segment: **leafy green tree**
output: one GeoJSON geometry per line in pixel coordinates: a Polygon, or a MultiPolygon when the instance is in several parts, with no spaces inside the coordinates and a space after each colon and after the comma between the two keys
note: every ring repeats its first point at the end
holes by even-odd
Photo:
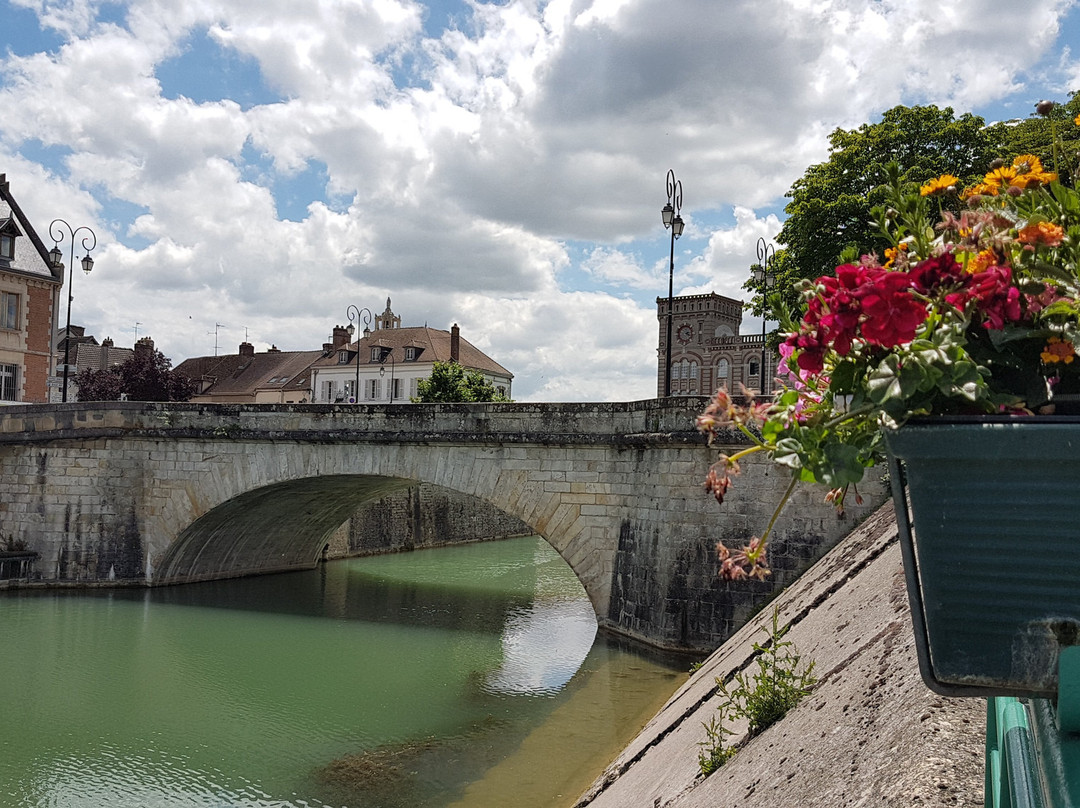
{"type": "MultiPolygon", "coordinates": [[[[863,125],[852,131],[837,129],[830,136],[830,157],[824,162],[810,166],[786,194],[792,199],[785,209],[788,217],[776,239],[784,248],[775,255],[776,285],[789,309],[798,304],[794,284],[800,279],[832,274],[846,248],[882,252],[885,246],[871,221],[870,209],[884,200],[885,166],[890,162],[898,163],[903,181],[921,184],[946,172],[967,183],[983,176],[1001,146],[1001,131],[986,127],[982,118],[966,113],[957,118],[951,108],[897,106],[884,113],[880,122],[863,125]]],[[[752,281],[745,287],[754,292],[761,291],[752,281]]]]}
{"type": "Polygon", "coordinates": [[[411,400],[417,403],[481,402],[508,402],[508,398],[497,390],[494,384],[477,371],[466,372],[455,360],[447,362],[435,362],[430,378],[418,382],[418,395],[411,400]]]}
{"type": "Polygon", "coordinates": [[[84,369],[75,376],[79,401],[115,401],[124,398],[135,401],[188,401],[195,392],[195,382],[187,377],[172,370],[170,360],[157,350],[136,348],[135,354],[121,364],[104,370],[84,369]]]}

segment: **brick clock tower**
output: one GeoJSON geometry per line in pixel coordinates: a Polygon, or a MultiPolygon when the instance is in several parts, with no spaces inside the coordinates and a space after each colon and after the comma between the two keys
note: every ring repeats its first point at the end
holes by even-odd
{"type": "MultiPolygon", "coordinates": [[[[762,391],[762,375],[761,368],[763,340],[761,335],[740,335],[743,306],[741,301],[711,293],[710,294],[673,297],[671,369],[671,395],[710,395],[722,386],[738,394],[741,385],[750,390],[762,391]]],[[[658,297],[656,302],[659,323],[657,397],[662,396],[665,389],[666,373],[667,297],[658,297]]],[[[765,356],[764,393],[772,393],[776,359],[770,350],[765,356]]]]}

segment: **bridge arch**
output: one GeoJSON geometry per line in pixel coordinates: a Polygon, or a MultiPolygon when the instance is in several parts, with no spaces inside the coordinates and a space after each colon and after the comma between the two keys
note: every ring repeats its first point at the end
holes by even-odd
{"type": "MultiPolygon", "coordinates": [[[[395,445],[358,445],[351,443],[224,443],[215,440],[212,445],[187,444],[186,452],[202,450],[199,475],[156,488],[158,520],[147,544],[146,582],[152,586],[307,568],[318,561],[329,536],[363,505],[423,482],[480,500],[520,520],[555,549],[575,572],[600,617],[607,612],[610,590],[602,550],[590,542],[597,517],[570,495],[568,484],[535,478],[566,475],[539,467],[567,467],[566,449],[551,449],[555,459],[537,461],[535,448],[496,446],[395,445]]],[[[593,503],[598,495],[593,493],[575,498],[593,503]]],[[[605,491],[607,486],[597,481],[591,488],[605,491]]]]}

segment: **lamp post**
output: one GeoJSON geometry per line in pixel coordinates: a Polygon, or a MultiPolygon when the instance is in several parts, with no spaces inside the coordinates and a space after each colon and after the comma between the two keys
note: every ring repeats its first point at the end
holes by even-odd
{"type": "Polygon", "coordinates": [[[671,395],[673,300],[674,245],[683,232],[684,224],[680,214],[682,203],[682,190],[681,181],[676,180],[673,170],[669,170],[666,181],[667,202],[662,210],[662,219],[664,227],[671,230],[669,272],[669,290],[667,312],[666,358],[665,373],[665,398],[671,395]]]}
{"type": "Polygon", "coordinates": [[[389,358],[391,365],[391,372],[389,394],[389,403],[393,403],[394,393],[394,378],[396,363],[392,355],[392,348],[383,348],[381,354],[380,363],[383,365],[380,369],[380,376],[385,376],[385,361],[389,358]]]}
{"type": "Polygon", "coordinates": [[[766,325],[768,309],[767,295],[771,269],[775,256],[775,248],[763,238],[759,238],[757,244],[757,253],[758,263],[753,270],[753,279],[762,286],[762,345],[760,373],[760,385],[762,395],[767,394],[765,373],[766,365],[766,325]]]}
{"type": "Polygon", "coordinates": [[[54,241],[54,246],[49,253],[50,262],[54,268],[62,268],[62,252],[59,246],[65,235],[65,229],[70,242],[68,269],[68,299],[65,338],[62,404],[67,402],[69,372],[69,360],[71,340],[71,309],[73,297],[72,290],[74,258],[76,236],[84,230],[88,235],[82,237],[81,242],[86,254],[81,260],[81,267],[87,275],[91,272],[94,262],[89,253],[96,247],[96,235],[90,227],[83,226],[73,229],[65,220],[57,218],[50,223],[49,234],[54,241]]]}
{"type": "MultiPolygon", "coordinates": [[[[359,308],[354,305],[349,305],[347,309],[347,317],[350,324],[347,329],[352,337],[358,330],[362,318],[364,325],[364,335],[369,334],[372,317],[371,311],[367,308],[359,308]]],[[[358,335],[357,340],[355,382],[353,392],[354,404],[360,404],[359,386],[360,374],[360,338],[358,335]]]]}

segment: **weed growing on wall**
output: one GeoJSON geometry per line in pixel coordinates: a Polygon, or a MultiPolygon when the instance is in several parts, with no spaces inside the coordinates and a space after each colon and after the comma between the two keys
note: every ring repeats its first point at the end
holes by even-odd
{"type": "Polygon", "coordinates": [[[759,734],[782,718],[811,692],[816,680],[813,674],[814,661],[804,665],[793,642],[784,638],[791,626],[779,627],[778,610],[774,608],[770,626],[763,629],[769,636],[764,643],[753,643],[756,654],[757,669],[752,675],[739,671],[729,683],[716,678],[717,687],[722,699],[717,709],[717,715],[704,725],[707,740],[699,744],[699,768],[706,777],[719,768],[736,753],[735,747],[728,745],[725,738],[735,733],[724,725],[725,721],[743,718],[748,722],[747,740],[759,734]]]}

